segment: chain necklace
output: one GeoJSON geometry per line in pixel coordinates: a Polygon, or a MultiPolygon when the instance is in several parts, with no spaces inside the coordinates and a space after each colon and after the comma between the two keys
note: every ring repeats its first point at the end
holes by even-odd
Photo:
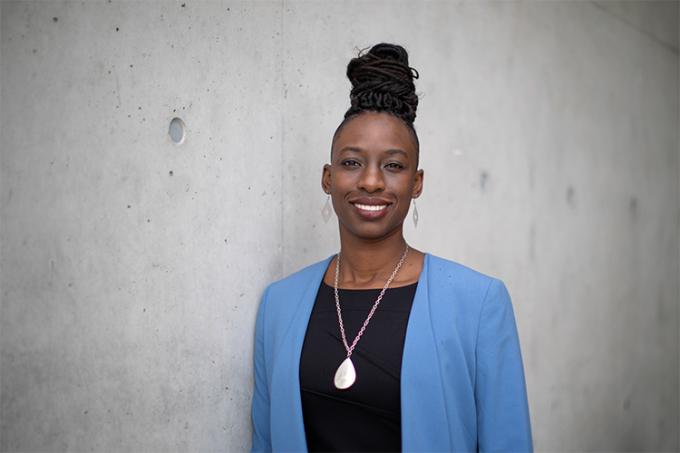
{"type": "Polygon", "coordinates": [[[351,360],[351,356],[356,345],[363,334],[369,322],[381,301],[387,289],[397,274],[404,262],[409,250],[408,244],[396,267],[387,281],[375,302],[362,326],[351,345],[348,345],[341,313],[338,290],[338,284],[340,264],[340,252],[337,256],[335,269],[334,292],[336,306],[341,336],[345,348],[347,352],[347,356],[338,368],[335,374],[334,381],[336,388],[343,390],[348,388],[353,385],[356,379],[356,371],[351,360]]]}

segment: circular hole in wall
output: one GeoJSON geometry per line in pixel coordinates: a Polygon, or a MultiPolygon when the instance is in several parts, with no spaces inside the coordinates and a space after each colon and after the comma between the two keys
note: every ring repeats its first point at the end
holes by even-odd
{"type": "Polygon", "coordinates": [[[176,144],[181,144],[185,138],[186,128],[185,124],[181,118],[175,117],[170,122],[169,128],[168,132],[172,141],[176,144]]]}

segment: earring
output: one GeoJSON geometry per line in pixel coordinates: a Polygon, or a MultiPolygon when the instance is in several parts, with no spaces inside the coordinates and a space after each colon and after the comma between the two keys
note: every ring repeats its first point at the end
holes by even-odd
{"type": "Polygon", "coordinates": [[[419,216],[416,204],[415,197],[413,200],[413,211],[412,216],[414,227],[418,228],[417,227],[418,221],[419,220],[419,216]]]}
{"type": "Polygon", "coordinates": [[[321,210],[322,217],[324,221],[324,223],[328,223],[332,213],[332,209],[330,203],[330,196],[328,195],[327,199],[322,209],[321,210]]]}

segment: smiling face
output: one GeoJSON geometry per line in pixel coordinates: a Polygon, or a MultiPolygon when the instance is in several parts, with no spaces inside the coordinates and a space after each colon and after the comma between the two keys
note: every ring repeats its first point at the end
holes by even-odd
{"type": "Polygon", "coordinates": [[[350,234],[358,238],[376,240],[401,232],[403,221],[408,212],[412,198],[418,197],[422,191],[423,171],[417,170],[418,150],[407,126],[399,119],[389,113],[363,112],[347,122],[337,134],[332,146],[331,163],[323,167],[322,186],[325,192],[331,195],[333,206],[339,220],[341,234],[350,234]]]}

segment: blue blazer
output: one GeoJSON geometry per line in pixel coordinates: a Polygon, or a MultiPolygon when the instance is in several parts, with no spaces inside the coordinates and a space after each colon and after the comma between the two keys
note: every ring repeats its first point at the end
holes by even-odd
{"type": "MultiPolygon", "coordinates": [[[[530,420],[520,346],[510,297],[503,282],[455,262],[426,254],[408,322],[403,353],[401,377],[401,410],[402,450],[406,452],[463,451],[532,451],[530,420]]],[[[252,451],[307,451],[302,411],[299,375],[300,357],[307,326],[320,284],[332,256],[269,285],[265,290],[258,311],[255,331],[252,451]]]]}

